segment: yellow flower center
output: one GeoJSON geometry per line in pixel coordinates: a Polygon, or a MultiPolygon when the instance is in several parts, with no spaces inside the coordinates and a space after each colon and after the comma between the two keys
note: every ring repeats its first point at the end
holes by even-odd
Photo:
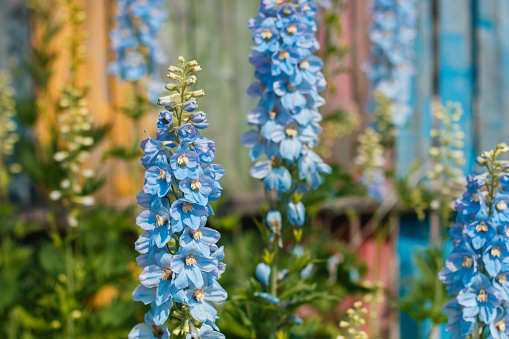
{"type": "Polygon", "coordinates": [[[193,239],[198,240],[202,238],[202,234],[201,229],[199,229],[195,231],[190,231],[190,234],[193,239]]]}
{"type": "Polygon", "coordinates": [[[463,267],[472,268],[473,266],[473,259],[471,257],[465,256],[464,255],[464,259],[462,265],[463,267]]]}
{"type": "Polygon", "coordinates": [[[163,273],[162,278],[163,280],[167,280],[172,279],[173,273],[171,270],[167,269],[163,269],[163,273]]]}
{"type": "Polygon", "coordinates": [[[284,50],[283,50],[279,52],[278,57],[281,60],[283,60],[289,57],[290,57],[290,53],[288,51],[284,50]]]}
{"type": "Polygon", "coordinates": [[[194,209],[194,208],[193,204],[188,202],[184,202],[182,205],[182,210],[185,214],[186,213],[190,211],[192,212],[194,209]]]}
{"type": "Polygon", "coordinates": [[[289,35],[292,35],[296,33],[297,32],[297,28],[295,24],[293,22],[291,25],[287,27],[287,31],[289,35]]]}
{"type": "Polygon", "coordinates": [[[158,177],[156,178],[158,179],[162,179],[166,178],[167,174],[167,172],[161,169],[160,168],[160,173],[158,177]]]}
{"type": "Polygon", "coordinates": [[[309,4],[305,3],[302,7],[303,12],[304,11],[306,11],[310,10],[309,4]]]}
{"type": "Polygon", "coordinates": [[[287,89],[290,91],[295,91],[297,87],[293,86],[292,87],[289,83],[287,86],[287,89]]]}
{"type": "Polygon", "coordinates": [[[484,290],[482,288],[479,292],[479,294],[477,296],[477,301],[480,302],[487,302],[488,300],[488,296],[484,290]]]}
{"type": "Polygon", "coordinates": [[[491,252],[491,256],[500,258],[501,254],[501,251],[499,246],[495,246],[491,249],[490,254],[491,252]]]}
{"type": "Polygon", "coordinates": [[[504,272],[503,274],[499,274],[496,279],[500,284],[505,284],[507,280],[506,275],[504,272]]]}
{"type": "Polygon", "coordinates": [[[203,302],[205,299],[205,297],[203,293],[203,289],[196,289],[193,293],[194,298],[198,301],[203,302]]]}
{"type": "Polygon", "coordinates": [[[185,263],[188,266],[194,266],[196,263],[197,262],[195,258],[194,259],[194,255],[191,253],[186,256],[185,263]]]}
{"type": "Polygon", "coordinates": [[[182,167],[186,165],[189,161],[189,160],[185,154],[183,153],[178,156],[177,161],[178,165],[182,167]]]}
{"type": "Polygon", "coordinates": [[[277,113],[273,111],[269,113],[269,117],[272,121],[273,120],[276,118],[277,114],[277,113]]]}
{"type": "Polygon", "coordinates": [[[507,209],[507,204],[503,201],[501,200],[497,202],[496,207],[499,212],[504,210],[507,209]]]}
{"type": "Polygon", "coordinates": [[[285,132],[286,132],[287,137],[295,137],[297,134],[297,130],[296,132],[295,126],[292,125],[288,127],[285,132]]]}
{"type": "Polygon", "coordinates": [[[292,14],[292,11],[290,7],[285,7],[283,11],[283,15],[286,17],[287,17],[292,14]]]}
{"type": "Polygon", "coordinates": [[[156,215],[156,226],[159,227],[165,225],[167,222],[166,217],[158,215],[156,215]]]}
{"type": "Polygon", "coordinates": [[[481,221],[476,227],[476,231],[479,232],[486,232],[488,231],[488,227],[484,221],[481,221]]]}
{"type": "Polygon", "coordinates": [[[505,319],[503,319],[495,323],[496,328],[500,331],[505,333],[506,329],[505,319]]]}
{"type": "Polygon", "coordinates": [[[477,193],[473,193],[471,196],[471,201],[478,203],[479,201],[479,195],[477,193]]]}
{"type": "Polygon", "coordinates": [[[310,65],[307,59],[302,60],[299,64],[299,66],[301,69],[305,69],[309,68],[310,65]]]}
{"type": "Polygon", "coordinates": [[[268,27],[266,30],[261,33],[262,38],[268,41],[269,40],[271,39],[273,35],[268,27]]]}
{"type": "Polygon", "coordinates": [[[201,183],[198,179],[194,179],[191,181],[191,185],[190,185],[192,190],[195,191],[199,190],[201,187],[201,183]]]}

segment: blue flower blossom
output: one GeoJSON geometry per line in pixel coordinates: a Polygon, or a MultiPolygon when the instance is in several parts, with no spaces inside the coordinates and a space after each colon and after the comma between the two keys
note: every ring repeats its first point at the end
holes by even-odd
{"type": "Polygon", "coordinates": [[[471,318],[479,315],[479,319],[485,323],[488,324],[494,321],[496,316],[496,308],[500,305],[499,292],[491,283],[489,279],[484,274],[478,273],[472,280],[471,286],[465,288],[460,291],[457,297],[459,304],[463,306],[463,318],[471,318]]]}
{"type": "Polygon", "coordinates": [[[191,329],[190,333],[186,335],[186,339],[190,339],[194,338],[199,339],[225,339],[224,335],[220,333],[215,331],[211,326],[207,324],[203,324],[198,332],[192,323],[190,324],[191,328],[191,329]]]}

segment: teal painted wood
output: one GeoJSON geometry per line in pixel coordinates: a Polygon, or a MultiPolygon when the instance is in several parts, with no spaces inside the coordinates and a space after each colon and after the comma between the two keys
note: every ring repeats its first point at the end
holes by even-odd
{"type": "Polygon", "coordinates": [[[428,154],[431,143],[430,132],[433,126],[433,119],[431,111],[431,107],[433,98],[433,77],[434,61],[432,0],[420,0],[418,4],[418,11],[419,15],[418,24],[418,32],[415,43],[415,74],[410,105],[411,104],[413,108],[411,119],[408,124],[400,129],[398,134],[396,148],[396,164],[398,176],[403,177],[407,176],[413,164],[418,163],[423,164],[428,158],[428,154]]]}
{"type": "Polygon", "coordinates": [[[497,114],[503,116],[503,122],[504,126],[499,142],[504,142],[509,143],[509,66],[509,41],[508,37],[509,31],[509,21],[506,19],[509,18],[509,2],[505,0],[498,0],[497,15],[497,38],[499,45],[499,73],[501,78],[499,91],[501,98],[501,103],[500,110],[497,114]]]}
{"type": "Polygon", "coordinates": [[[503,17],[499,16],[499,0],[484,0],[477,3],[477,15],[475,23],[478,47],[477,51],[478,57],[477,61],[478,97],[479,106],[478,122],[479,136],[478,145],[480,150],[488,150],[492,149],[499,143],[503,141],[506,126],[504,123],[504,116],[502,108],[504,93],[503,82],[505,81],[504,74],[501,70],[504,62],[501,58],[500,50],[502,42],[505,38],[499,40],[498,31],[503,17]]]}
{"type": "Polygon", "coordinates": [[[476,150],[474,136],[474,113],[473,109],[474,95],[474,72],[472,24],[472,10],[473,0],[439,0],[439,62],[439,69],[438,92],[442,102],[453,101],[461,103],[465,112],[460,121],[460,126],[466,136],[465,141],[465,151],[466,163],[463,169],[465,173],[471,172],[476,156],[476,150]]]}

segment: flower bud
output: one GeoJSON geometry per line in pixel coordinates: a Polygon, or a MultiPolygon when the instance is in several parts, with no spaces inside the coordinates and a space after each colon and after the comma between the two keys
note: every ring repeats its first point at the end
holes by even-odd
{"type": "Polygon", "coordinates": [[[174,80],[178,80],[179,77],[175,74],[170,72],[170,73],[167,74],[167,77],[170,79],[174,80]]]}
{"type": "Polygon", "coordinates": [[[186,66],[193,67],[198,65],[197,61],[195,60],[193,60],[191,61],[186,64],[186,66]]]}
{"type": "Polygon", "coordinates": [[[195,98],[201,97],[205,95],[205,94],[203,90],[200,90],[192,92],[192,96],[195,98]]]}
{"type": "Polygon", "coordinates": [[[182,73],[182,70],[179,68],[174,66],[170,66],[168,69],[169,72],[178,72],[182,73]]]}
{"type": "Polygon", "coordinates": [[[177,84],[171,83],[167,83],[165,86],[166,89],[170,91],[172,91],[176,90],[179,86],[177,84]]]}
{"type": "Polygon", "coordinates": [[[185,82],[186,87],[187,86],[190,86],[196,83],[196,76],[192,75],[193,76],[188,77],[185,82]]]}
{"type": "Polygon", "coordinates": [[[191,72],[196,73],[202,71],[202,69],[199,65],[197,66],[196,66],[190,69],[191,72]]]}
{"type": "Polygon", "coordinates": [[[185,59],[181,56],[179,56],[178,59],[179,62],[184,63],[185,61],[185,59]]]}

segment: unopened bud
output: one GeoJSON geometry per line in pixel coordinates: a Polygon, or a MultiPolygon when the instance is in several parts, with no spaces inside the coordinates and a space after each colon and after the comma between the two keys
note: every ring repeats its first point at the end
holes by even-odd
{"type": "Polygon", "coordinates": [[[185,84],[188,86],[190,86],[196,83],[197,79],[196,76],[193,75],[186,79],[185,84]]]}
{"type": "Polygon", "coordinates": [[[179,62],[184,63],[185,61],[185,59],[181,56],[179,56],[178,59],[179,62]]]}
{"type": "Polygon", "coordinates": [[[205,94],[203,90],[200,90],[192,92],[192,96],[196,98],[204,96],[205,94]]]}
{"type": "Polygon", "coordinates": [[[167,83],[165,86],[166,89],[170,91],[176,90],[179,86],[177,84],[171,83],[167,83]]]}
{"type": "Polygon", "coordinates": [[[190,69],[191,72],[196,73],[202,71],[202,69],[199,65],[197,66],[196,66],[190,69]]]}
{"type": "Polygon", "coordinates": [[[180,72],[181,74],[182,70],[179,68],[174,66],[170,66],[168,69],[169,72],[180,72]]]}
{"type": "Polygon", "coordinates": [[[193,60],[191,61],[186,64],[186,66],[193,67],[198,65],[197,61],[195,60],[193,60]]]}
{"type": "Polygon", "coordinates": [[[171,73],[168,73],[167,77],[170,79],[174,80],[178,80],[179,77],[175,74],[170,72],[171,73]]]}

